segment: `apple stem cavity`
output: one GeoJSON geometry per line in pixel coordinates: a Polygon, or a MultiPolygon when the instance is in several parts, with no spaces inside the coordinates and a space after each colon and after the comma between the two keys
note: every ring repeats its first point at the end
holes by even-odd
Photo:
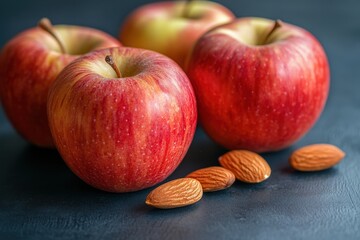
{"type": "Polygon", "coordinates": [[[120,78],[122,77],[121,73],[117,65],[114,63],[113,58],[111,55],[107,55],[105,58],[105,60],[113,69],[116,73],[117,77],[120,78]]]}
{"type": "Polygon", "coordinates": [[[277,20],[273,22],[275,23],[274,24],[272,28],[268,34],[266,36],[264,41],[263,42],[264,45],[268,43],[269,40],[276,30],[280,28],[280,26],[281,28],[283,24],[281,20],[277,20]]]}
{"type": "Polygon", "coordinates": [[[58,36],[55,31],[53,26],[51,22],[48,18],[43,18],[39,21],[38,25],[40,28],[47,32],[55,39],[59,46],[61,51],[61,53],[65,54],[66,53],[65,48],[63,44],[58,36]]]}
{"type": "Polygon", "coordinates": [[[183,11],[181,16],[184,18],[188,18],[189,16],[190,9],[191,3],[194,1],[192,0],[187,0],[185,3],[183,11]]]}

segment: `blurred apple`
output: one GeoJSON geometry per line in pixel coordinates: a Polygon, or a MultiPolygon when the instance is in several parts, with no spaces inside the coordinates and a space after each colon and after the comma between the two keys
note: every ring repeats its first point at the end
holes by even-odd
{"type": "Polygon", "coordinates": [[[190,82],[181,68],[170,59],[158,53],[146,50],[129,48],[112,48],[93,52],[78,59],[66,67],[59,75],[50,89],[48,103],[48,115],[50,128],[58,150],[66,163],[73,172],[88,184],[96,188],[112,192],[122,192],[135,191],[155,185],[163,180],[172,173],[182,160],[186,153],[193,138],[197,119],[197,113],[195,96],[190,82]]]}
{"type": "Polygon", "coordinates": [[[297,26],[261,18],[243,18],[221,26],[210,31],[199,40],[193,50],[186,70],[192,83],[197,97],[199,118],[203,127],[210,137],[220,144],[230,149],[247,149],[259,152],[279,150],[289,146],[303,136],[313,125],[321,114],[328,95],[329,85],[329,67],[326,55],[319,41],[307,31],[297,26]]]}
{"type": "Polygon", "coordinates": [[[192,47],[199,37],[211,28],[230,21],[235,18],[232,12],[220,4],[208,1],[168,1],[149,4],[139,8],[129,15],[120,32],[120,40],[126,46],[149,49],[163,54],[173,59],[183,68],[186,58],[192,47]]]}
{"type": "Polygon", "coordinates": [[[116,39],[101,31],[85,27],[62,25],[52,26],[48,19],[42,19],[37,27],[25,31],[19,34],[9,41],[2,49],[0,56],[0,96],[6,114],[12,124],[19,134],[31,143],[41,147],[54,147],[53,141],[51,135],[48,125],[46,110],[46,104],[49,87],[58,74],[66,65],[79,56],[95,49],[99,49],[109,47],[120,46],[120,44],[116,39]]]}

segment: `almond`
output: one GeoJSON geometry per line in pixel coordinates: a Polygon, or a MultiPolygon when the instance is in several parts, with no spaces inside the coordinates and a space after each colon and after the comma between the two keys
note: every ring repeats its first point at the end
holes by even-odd
{"type": "Polygon", "coordinates": [[[193,178],[198,180],[201,184],[204,192],[209,192],[221,190],[225,189],[229,187],[234,183],[235,179],[235,178],[234,174],[230,171],[222,167],[216,166],[212,166],[214,167],[210,167],[199,169],[191,173],[186,176],[188,178],[193,178]]]}
{"type": "Polygon", "coordinates": [[[233,172],[236,178],[241,181],[249,183],[257,183],[261,182],[265,180],[269,177],[271,173],[271,169],[267,162],[258,154],[250,151],[244,150],[234,150],[222,155],[219,159],[220,165],[229,170],[233,172]]]}
{"type": "Polygon", "coordinates": [[[301,171],[318,171],[327,169],[333,166],[341,161],[345,157],[345,153],[342,150],[335,146],[330,144],[312,144],[314,145],[309,145],[296,150],[292,154],[289,159],[290,165],[295,169],[301,171]]]}
{"type": "Polygon", "coordinates": [[[202,198],[203,192],[201,184],[198,180],[191,178],[180,178],[163,184],[156,188],[150,192],[146,199],[146,204],[157,208],[167,209],[181,207],[193,204],[197,202],[202,198]]]}

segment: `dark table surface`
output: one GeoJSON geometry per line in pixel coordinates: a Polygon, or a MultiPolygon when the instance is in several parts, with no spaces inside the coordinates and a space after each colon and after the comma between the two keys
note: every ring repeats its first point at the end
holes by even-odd
{"type": "MultiPolygon", "coordinates": [[[[55,150],[42,150],[29,145],[14,130],[0,107],[0,239],[360,239],[360,40],[360,1],[356,0],[291,0],[226,1],[220,1],[234,11],[237,16],[257,16],[283,20],[308,29],[321,41],[328,55],[331,67],[331,87],[328,102],[320,119],[308,134],[293,146],[280,152],[263,154],[272,168],[272,176],[262,184],[250,185],[237,182],[229,190],[213,193],[207,193],[199,203],[189,207],[171,210],[156,210],[144,204],[145,197],[152,188],[133,193],[113,194],[99,191],[88,186],[71,173],[55,150]],[[332,143],[343,149],[348,154],[341,164],[329,170],[316,173],[298,173],[289,168],[287,159],[292,151],[301,146],[319,142],[332,143]]],[[[43,15],[51,18],[54,23],[85,25],[101,29],[116,36],[121,23],[129,12],[147,1],[109,1],[77,0],[47,1],[34,0],[30,1],[5,1],[0,8],[0,46],[20,31],[33,26],[43,15]]],[[[226,151],[208,138],[199,128],[194,140],[183,162],[167,180],[181,177],[198,168],[217,164],[217,157],[226,151]]]]}

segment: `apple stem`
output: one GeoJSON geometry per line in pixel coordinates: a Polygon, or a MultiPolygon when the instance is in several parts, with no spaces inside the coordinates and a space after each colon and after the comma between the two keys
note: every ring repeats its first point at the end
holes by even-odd
{"type": "Polygon", "coordinates": [[[113,69],[116,73],[118,78],[121,78],[122,76],[120,71],[116,64],[114,63],[113,58],[111,55],[107,55],[105,58],[105,60],[113,69]]]}
{"type": "Polygon", "coordinates": [[[51,22],[48,18],[43,18],[39,21],[38,25],[40,28],[47,32],[55,39],[59,46],[61,51],[61,53],[65,54],[66,53],[65,48],[63,44],[58,36],[55,31],[53,26],[51,22]]]}
{"type": "Polygon", "coordinates": [[[268,34],[266,36],[264,42],[264,44],[266,44],[275,31],[279,28],[282,27],[282,22],[281,20],[278,20],[274,21],[274,24],[272,28],[268,34]]]}
{"type": "Polygon", "coordinates": [[[191,4],[193,0],[186,0],[182,14],[182,17],[187,18],[189,16],[190,8],[191,4]]]}

